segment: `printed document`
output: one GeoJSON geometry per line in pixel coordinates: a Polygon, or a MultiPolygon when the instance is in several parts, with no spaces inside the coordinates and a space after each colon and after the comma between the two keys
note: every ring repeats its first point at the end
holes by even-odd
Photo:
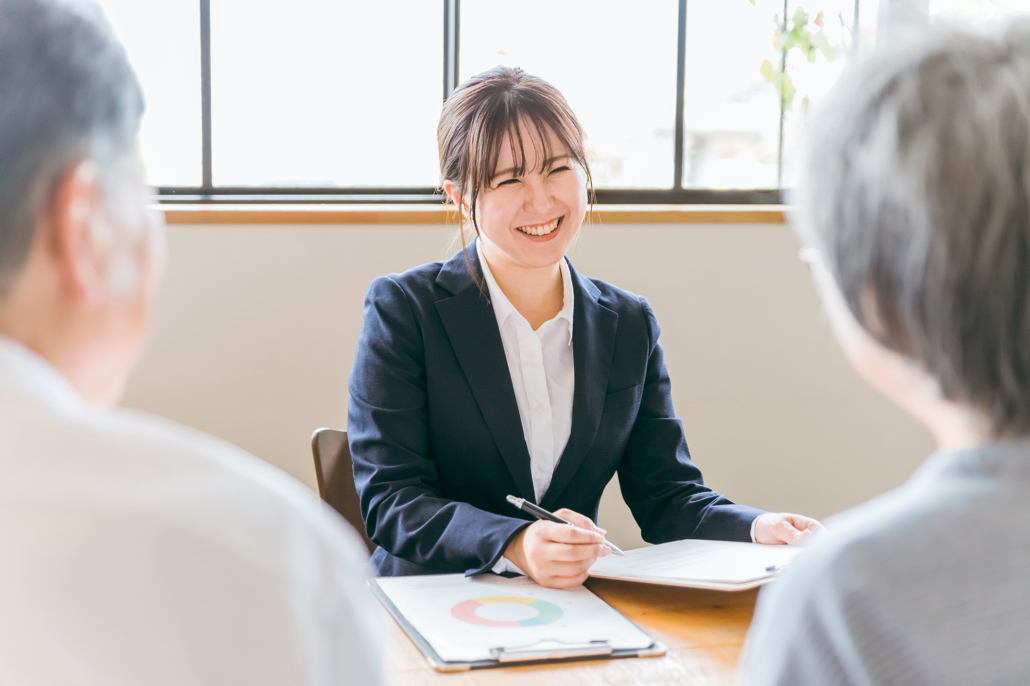
{"type": "Polygon", "coordinates": [[[771,546],[748,543],[700,540],[683,540],[627,551],[625,557],[610,555],[597,561],[590,569],[591,576],[625,580],[723,590],[740,590],[760,585],[771,578],[801,552],[800,548],[789,546],[771,546]]]}

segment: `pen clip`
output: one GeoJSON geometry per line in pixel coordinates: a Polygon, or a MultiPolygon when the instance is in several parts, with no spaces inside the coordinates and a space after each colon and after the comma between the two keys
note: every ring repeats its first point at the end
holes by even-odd
{"type": "Polygon", "coordinates": [[[609,640],[593,640],[582,642],[570,642],[557,639],[542,639],[533,643],[520,646],[490,648],[489,652],[492,658],[500,662],[509,662],[548,659],[557,659],[571,657],[580,657],[612,654],[613,648],[609,640]]]}

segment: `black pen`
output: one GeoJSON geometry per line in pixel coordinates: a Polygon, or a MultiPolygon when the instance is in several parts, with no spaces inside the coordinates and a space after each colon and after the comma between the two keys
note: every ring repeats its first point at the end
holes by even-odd
{"type": "MultiPolygon", "coordinates": [[[[516,507],[534,516],[539,520],[549,521],[576,527],[575,525],[522,498],[518,498],[509,494],[505,499],[516,507]]],[[[625,556],[624,552],[606,539],[602,542],[614,553],[621,556],[625,556]]]]}

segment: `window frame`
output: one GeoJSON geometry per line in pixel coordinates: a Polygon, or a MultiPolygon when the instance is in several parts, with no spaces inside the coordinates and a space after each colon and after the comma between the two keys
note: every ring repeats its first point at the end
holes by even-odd
{"type": "MultiPolygon", "coordinates": [[[[200,186],[163,186],[156,189],[160,204],[308,204],[312,203],[357,204],[435,204],[446,200],[439,187],[264,187],[216,186],[212,183],[211,30],[210,0],[199,0],[201,45],[202,169],[200,186]]],[[[684,115],[687,0],[676,0],[678,6],[676,100],[674,131],[674,164],[672,184],[670,188],[596,188],[596,203],[601,205],[778,205],[783,203],[784,189],[711,189],[683,187],[684,147],[684,115]]],[[[459,83],[460,27],[460,0],[443,0],[443,99],[448,98],[459,83]]],[[[782,166],[782,124],[784,113],[781,98],[778,165],[782,166]]],[[[784,23],[788,14],[788,0],[784,0],[784,23]]]]}

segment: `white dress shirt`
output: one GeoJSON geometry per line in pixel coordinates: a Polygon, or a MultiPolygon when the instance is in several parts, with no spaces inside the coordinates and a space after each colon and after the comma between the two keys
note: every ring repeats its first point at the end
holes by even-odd
{"type": "MultiPolygon", "coordinates": [[[[573,347],[573,319],[574,295],[569,267],[564,258],[559,264],[563,285],[563,308],[557,315],[534,331],[528,322],[513,306],[498,285],[484,256],[480,240],[476,240],[476,247],[498,325],[518,407],[528,452],[536,502],[541,502],[549,487],[555,468],[568,441],[571,431],[575,379],[573,347]]],[[[502,557],[492,570],[496,572],[511,571],[521,573],[517,567],[502,557]]]]}
{"type": "Polygon", "coordinates": [[[278,470],[228,444],[161,419],[122,409],[96,409],[85,404],[67,380],[43,358],[9,339],[0,337],[0,682],[4,684],[91,685],[380,684],[383,680],[379,658],[380,630],[364,584],[366,556],[355,534],[333,513],[326,512],[310,491],[278,470]]]}
{"type": "Polygon", "coordinates": [[[563,285],[563,308],[557,315],[534,331],[528,322],[513,306],[498,285],[483,254],[481,240],[476,240],[476,246],[499,329],[519,411],[529,455],[536,502],[540,503],[547,491],[557,464],[570,436],[575,382],[573,347],[573,318],[574,296],[569,268],[564,258],[559,264],[563,285]]]}

